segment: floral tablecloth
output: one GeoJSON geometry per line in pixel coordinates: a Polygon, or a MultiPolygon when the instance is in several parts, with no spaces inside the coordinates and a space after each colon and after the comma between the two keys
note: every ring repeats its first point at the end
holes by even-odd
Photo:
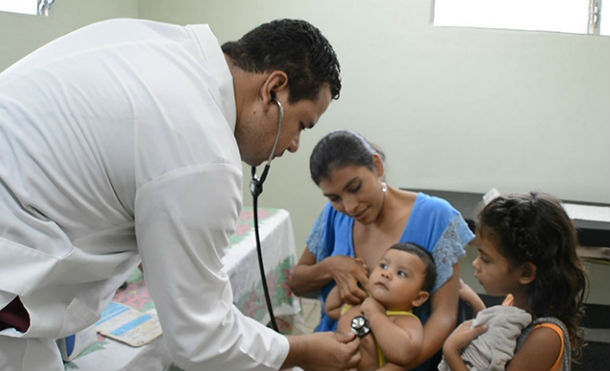
{"type": "MultiPolygon", "coordinates": [[[[268,287],[271,295],[274,312],[281,332],[290,333],[296,317],[300,315],[300,302],[291,292],[287,284],[289,274],[296,261],[296,251],[292,226],[288,212],[282,209],[260,208],[259,215],[260,236],[268,287]]],[[[253,225],[253,213],[251,208],[243,208],[236,231],[231,238],[231,245],[227,247],[223,258],[224,268],[229,275],[234,295],[234,304],[245,314],[263,323],[269,323],[269,318],[261,284],[253,225]]],[[[144,347],[133,347],[103,336],[98,333],[96,342],[89,346],[74,360],[65,364],[65,370],[103,371],[147,369],[170,370],[180,370],[172,365],[163,343],[163,335],[144,347]]],[[[148,294],[141,270],[135,270],[126,283],[126,287],[118,290],[113,300],[144,312],[155,312],[154,303],[148,294]]]]}

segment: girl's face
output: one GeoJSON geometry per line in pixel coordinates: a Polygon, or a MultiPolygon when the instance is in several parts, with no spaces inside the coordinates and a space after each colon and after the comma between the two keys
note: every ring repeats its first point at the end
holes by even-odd
{"type": "Polygon", "coordinates": [[[422,290],[425,279],[426,269],[425,263],[417,256],[408,252],[395,249],[389,249],[372,271],[369,277],[368,290],[370,295],[382,304],[389,310],[409,310],[424,303],[430,294],[422,290]]]}
{"type": "Polygon", "coordinates": [[[378,174],[365,166],[349,165],[344,167],[335,169],[331,172],[328,178],[322,178],[319,183],[319,187],[335,209],[352,217],[357,221],[363,224],[369,224],[376,220],[382,208],[384,197],[380,180],[378,174]]]}
{"type": "Polygon", "coordinates": [[[508,259],[501,255],[495,241],[488,235],[484,237],[477,233],[473,243],[478,249],[479,254],[472,264],[475,270],[475,277],[484,288],[489,295],[500,296],[515,292],[519,284],[519,270],[512,267],[508,259]]]}

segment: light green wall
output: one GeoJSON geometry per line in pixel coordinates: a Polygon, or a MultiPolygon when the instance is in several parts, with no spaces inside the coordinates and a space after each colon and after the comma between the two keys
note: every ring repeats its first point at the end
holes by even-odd
{"type": "Polygon", "coordinates": [[[343,88],[340,100],[333,102],[317,127],[303,136],[299,152],[274,162],[260,204],[286,208],[291,212],[297,243],[301,249],[312,222],[325,201],[308,176],[308,156],[315,142],[329,130],[352,127],[382,147],[387,154],[388,180],[394,186],[485,192],[494,186],[503,192],[544,190],[565,199],[610,202],[610,38],[556,33],[477,29],[441,28],[431,26],[432,8],[430,0],[394,0],[379,2],[361,0],[255,1],[227,0],[218,1],[182,0],[170,2],[150,0],[141,10],[141,17],[179,23],[209,23],[221,42],[235,39],[259,23],[282,17],[306,19],[319,27],[335,47],[342,65],[343,88]]]}
{"type": "MultiPolygon", "coordinates": [[[[302,249],[312,223],[325,201],[308,176],[308,156],[317,140],[326,133],[337,128],[350,128],[360,132],[382,147],[386,151],[389,183],[396,186],[484,192],[494,186],[503,192],[544,190],[564,199],[610,202],[610,38],[556,33],[434,27],[430,25],[432,14],[432,0],[309,0],[305,1],[253,0],[107,0],[100,2],[77,0],[55,0],[54,15],[48,18],[21,16],[0,13],[0,70],[46,41],[80,26],[103,18],[133,16],[182,24],[209,23],[221,42],[236,39],[258,24],[278,18],[302,18],[314,23],[334,45],[342,65],[343,88],[340,100],[333,102],[315,130],[303,134],[299,152],[274,161],[260,205],[285,208],[291,213],[298,249],[302,249]]],[[[469,277],[470,259],[464,262],[464,276],[469,277]]],[[[244,203],[252,204],[247,193],[244,203]]]]}
{"type": "Polygon", "coordinates": [[[0,12],[0,72],[27,54],[48,42],[75,29],[93,22],[105,19],[119,17],[138,17],[138,0],[106,0],[102,1],[80,0],[57,0],[53,3],[49,17],[26,15],[4,12],[0,12]]]}
{"type": "MultiPolygon", "coordinates": [[[[309,178],[308,157],[317,140],[326,133],[337,128],[350,128],[360,132],[382,147],[387,154],[388,180],[394,186],[485,192],[494,186],[503,192],[543,190],[565,199],[610,203],[610,38],[556,33],[480,29],[440,28],[431,26],[432,1],[406,0],[367,1],[363,0],[253,1],[231,0],[186,0],[172,1],[150,0],[141,9],[140,17],[178,23],[209,23],[221,42],[235,39],[258,24],[277,18],[302,18],[314,23],[334,45],[342,65],[343,87],[340,100],[333,102],[316,129],[303,135],[299,152],[273,162],[271,172],[259,202],[263,206],[281,207],[290,210],[299,251],[305,247],[304,241],[325,200],[309,178]]],[[[588,302],[610,304],[610,297],[599,285],[607,279],[607,270],[588,264],[594,282],[588,302]]],[[[471,263],[477,252],[469,251],[462,264],[462,277],[479,291],[484,292],[473,277],[471,263]]],[[[245,181],[245,204],[251,204],[245,181]]]]}

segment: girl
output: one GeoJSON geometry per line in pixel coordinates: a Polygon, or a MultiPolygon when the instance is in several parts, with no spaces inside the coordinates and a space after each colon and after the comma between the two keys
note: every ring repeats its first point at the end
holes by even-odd
{"type": "MultiPolygon", "coordinates": [[[[497,296],[510,294],[505,304],[521,308],[530,314],[534,320],[522,333],[518,340],[514,356],[506,365],[506,370],[569,370],[571,351],[579,354],[582,343],[582,331],[578,329],[583,316],[583,303],[586,284],[586,277],[576,252],[577,241],[575,229],[558,200],[549,195],[537,193],[511,195],[494,199],[481,211],[474,244],[478,247],[479,255],[473,263],[475,275],[488,294],[497,296]]],[[[467,370],[466,366],[460,355],[462,351],[475,337],[486,331],[486,327],[470,328],[471,321],[467,321],[457,328],[446,341],[443,347],[444,359],[452,370],[467,370]]]]}

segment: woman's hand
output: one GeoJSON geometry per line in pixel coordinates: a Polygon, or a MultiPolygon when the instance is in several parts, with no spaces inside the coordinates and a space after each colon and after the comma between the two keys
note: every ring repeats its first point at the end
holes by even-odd
{"type": "Polygon", "coordinates": [[[321,289],[333,280],[337,283],[337,290],[343,303],[355,304],[359,304],[367,295],[363,288],[364,286],[359,287],[358,282],[362,285],[366,285],[368,281],[368,270],[365,263],[360,259],[347,256],[332,256],[317,262],[313,253],[306,248],[297,265],[293,268],[289,283],[290,288],[295,295],[300,296],[308,295],[321,289]]]}
{"type": "Polygon", "coordinates": [[[353,305],[360,304],[368,295],[363,288],[368,284],[368,269],[365,263],[359,258],[354,258],[347,256],[334,256],[326,259],[332,266],[332,274],[337,286],[342,301],[353,305]]]}

